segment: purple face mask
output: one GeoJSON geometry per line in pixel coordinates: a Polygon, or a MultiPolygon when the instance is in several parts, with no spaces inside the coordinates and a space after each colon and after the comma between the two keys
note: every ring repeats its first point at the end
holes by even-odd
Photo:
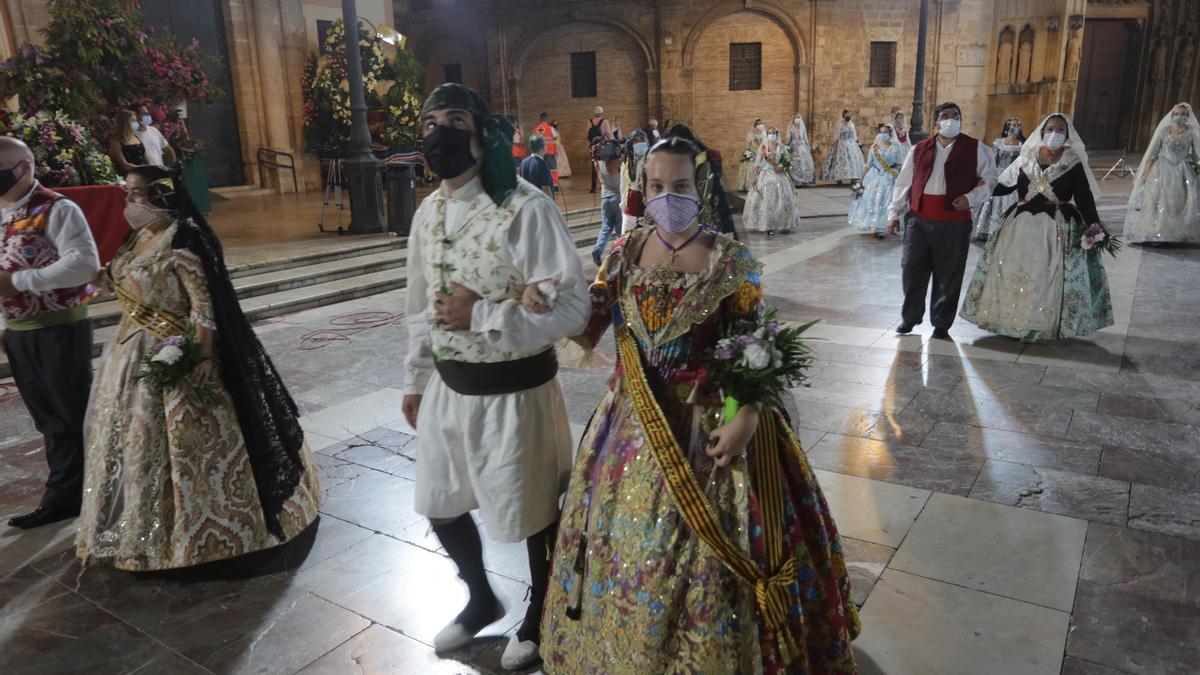
{"type": "Polygon", "coordinates": [[[646,212],[653,220],[656,225],[668,233],[674,235],[682,234],[694,223],[701,210],[701,203],[696,197],[671,193],[665,193],[647,201],[645,207],[646,212]]]}

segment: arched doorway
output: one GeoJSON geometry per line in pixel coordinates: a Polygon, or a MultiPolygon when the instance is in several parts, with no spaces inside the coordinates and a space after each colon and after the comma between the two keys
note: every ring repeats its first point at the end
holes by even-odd
{"type": "Polygon", "coordinates": [[[644,45],[628,31],[616,25],[581,20],[562,24],[521,40],[514,49],[510,91],[516,91],[516,111],[523,134],[527,135],[541,112],[547,112],[552,120],[559,120],[562,143],[568,154],[575,175],[587,181],[589,158],[586,144],[587,122],[597,105],[603,106],[609,119],[617,118],[626,134],[643,126],[650,117],[647,96],[647,71],[650,67],[644,45]],[[573,97],[571,77],[572,54],[595,53],[595,96],[573,97]]]}
{"type": "Polygon", "coordinates": [[[684,51],[685,70],[690,65],[692,84],[692,121],[696,132],[706,144],[716,147],[724,156],[727,182],[735,176],[745,145],[745,137],[755,118],[762,118],[765,124],[779,128],[782,134],[796,111],[805,112],[800,87],[801,60],[804,52],[795,28],[782,17],[757,9],[732,11],[712,20],[689,39],[684,51]],[[757,59],[761,78],[756,87],[752,75],[747,83],[746,71],[757,59]]]}

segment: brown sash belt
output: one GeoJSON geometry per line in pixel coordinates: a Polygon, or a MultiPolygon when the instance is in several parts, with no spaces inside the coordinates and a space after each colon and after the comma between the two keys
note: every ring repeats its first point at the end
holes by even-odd
{"type": "Polygon", "coordinates": [[[554,379],[559,371],[555,349],[548,350],[533,356],[517,360],[492,363],[473,363],[458,361],[436,361],[435,366],[444,383],[452,390],[459,394],[471,396],[502,395],[534,389],[554,379]]]}

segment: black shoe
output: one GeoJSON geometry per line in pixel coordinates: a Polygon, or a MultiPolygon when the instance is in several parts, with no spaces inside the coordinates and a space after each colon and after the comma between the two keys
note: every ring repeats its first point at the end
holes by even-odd
{"type": "Polygon", "coordinates": [[[601,266],[602,260],[601,255],[599,251],[593,250],[592,257],[597,267],[601,266]]]}
{"type": "Polygon", "coordinates": [[[916,324],[906,323],[902,323],[895,329],[897,334],[907,335],[912,331],[916,324]]]}
{"type": "Polygon", "coordinates": [[[874,233],[874,238],[881,240],[886,238],[886,235],[882,233],[874,233]]]}
{"type": "Polygon", "coordinates": [[[947,329],[943,328],[935,328],[932,334],[932,338],[943,340],[949,340],[950,336],[947,329]]]}
{"type": "Polygon", "coordinates": [[[80,507],[76,506],[68,508],[39,506],[32,512],[11,518],[8,522],[8,526],[20,529],[30,529],[78,517],[80,513],[80,507]]]}

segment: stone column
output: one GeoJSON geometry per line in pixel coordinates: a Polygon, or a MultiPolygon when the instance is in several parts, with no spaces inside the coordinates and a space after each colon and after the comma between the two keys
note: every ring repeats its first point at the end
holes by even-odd
{"type": "MultiPolygon", "coordinates": [[[[284,49],[281,41],[283,23],[279,0],[253,0],[254,34],[264,126],[263,136],[269,149],[291,153],[292,147],[288,112],[286,83],[288,78],[282,58],[284,49]]],[[[268,169],[266,173],[268,185],[260,186],[277,188],[281,191],[291,191],[291,180],[281,181],[274,169],[268,169]]]]}

